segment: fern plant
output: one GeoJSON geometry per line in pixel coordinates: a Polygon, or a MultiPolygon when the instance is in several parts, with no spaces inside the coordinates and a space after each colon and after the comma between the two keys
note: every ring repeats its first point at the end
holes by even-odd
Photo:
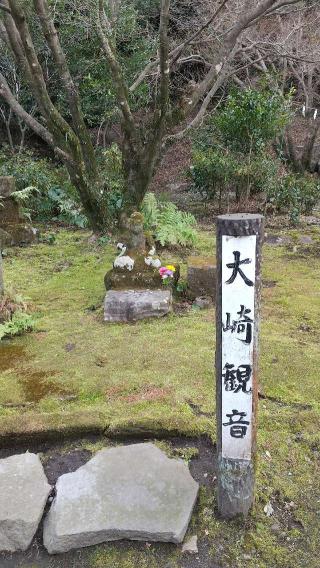
{"type": "Polygon", "coordinates": [[[28,208],[28,203],[31,199],[33,197],[41,194],[38,188],[34,186],[29,186],[23,189],[13,192],[11,196],[20,206],[20,212],[23,216],[25,218],[31,222],[31,211],[29,207],[28,208]]]}
{"type": "Polygon", "coordinates": [[[12,337],[33,330],[35,322],[32,316],[22,311],[18,310],[13,315],[11,319],[1,324],[0,325],[0,341],[6,337],[12,337]]]}
{"type": "Polygon", "coordinates": [[[11,291],[7,291],[0,296],[0,341],[4,338],[20,335],[25,332],[30,331],[34,328],[35,322],[34,318],[29,314],[27,312],[28,306],[26,301],[22,296],[11,291]]]}
{"type": "Polygon", "coordinates": [[[180,211],[174,203],[170,202],[159,203],[154,193],[146,193],[142,206],[142,211],[144,215],[145,225],[145,229],[151,231],[154,235],[155,239],[163,246],[169,246],[180,245],[186,247],[194,246],[197,240],[196,221],[195,217],[189,213],[180,211]]]}

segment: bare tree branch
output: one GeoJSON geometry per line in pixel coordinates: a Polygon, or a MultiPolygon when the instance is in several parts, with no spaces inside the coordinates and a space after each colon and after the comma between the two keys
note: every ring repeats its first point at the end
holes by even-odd
{"type": "Polygon", "coordinates": [[[105,13],[103,0],[98,0],[97,23],[97,29],[98,35],[101,41],[102,47],[110,68],[114,82],[114,86],[116,91],[118,102],[124,121],[124,127],[131,135],[136,133],[136,129],[134,120],[129,103],[129,93],[121,67],[116,57],[108,36],[110,32],[110,24],[105,13]]]}
{"type": "Polygon", "coordinates": [[[0,3],[0,10],[2,10],[6,12],[7,13],[11,14],[11,12],[10,8],[9,8],[5,5],[0,3]]]}
{"type": "MultiPolygon", "coordinates": [[[[210,26],[217,17],[229,0],[223,0],[219,7],[215,10],[214,14],[206,21],[204,25],[200,28],[186,40],[182,43],[173,49],[169,54],[169,58],[172,66],[180,57],[185,48],[192,43],[210,26]]],[[[149,62],[145,68],[140,74],[131,86],[129,91],[133,92],[143,81],[152,69],[157,66],[160,62],[160,58],[157,58],[156,60],[149,62]]]]}
{"type": "Polygon", "coordinates": [[[38,135],[46,142],[53,147],[54,145],[53,138],[49,131],[40,123],[37,120],[24,110],[13,94],[4,76],[0,72],[0,95],[6,102],[15,113],[38,135]]]}
{"type": "Polygon", "coordinates": [[[168,30],[169,18],[170,0],[161,0],[160,29],[159,47],[160,59],[160,86],[159,107],[155,112],[155,118],[148,150],[148,157],[150,164],[151,171],[153,171],[154,165],[159,153],[165,127],[169,103],[169,78],[170,74],[169,59],[169,49],[168,30]]]}

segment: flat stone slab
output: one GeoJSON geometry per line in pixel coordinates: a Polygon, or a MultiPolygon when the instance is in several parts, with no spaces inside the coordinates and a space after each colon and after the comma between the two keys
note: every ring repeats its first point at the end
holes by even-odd
{"type": "Polygon", "coordinates": [[[191,476],[187,466],[182,460],[168,458],[165,453],[150,442],[101,450],[85,465],[79,468],[76,472],[63,475],[58,479],[55,498],[44,524],[44,544],[50,554],[66,552],[72,549],[93,545],[106,541],[113,541],[123,539],[181,543],[185,535],[198,493],[198,485],[191,476]]]}
{"type": "Polygon", "coordinates": [[[0,460],[0,551],[23,551],[28,548],[41,520],[46,502],[51,489],[38,456],[29,452],[0,460]]]}
{"type": "Polygon", "coordinates": [[[161,317],[167,315],[172,309],[172,294],[171,290],[110,290],[106,293],[104,308],[104,318],[105,322],[113,323],[122,322],[131,322],[153,317],[161,317]]]}

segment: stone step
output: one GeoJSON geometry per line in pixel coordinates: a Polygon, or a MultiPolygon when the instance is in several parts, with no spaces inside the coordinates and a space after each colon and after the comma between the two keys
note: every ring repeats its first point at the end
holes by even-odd
{"type": "Polygon", "coordinates": [[[38,456],[28,452],[20,455],[16,455],[0,460],[0,551],[8,551],[12,552],[26,550],[30,544],[41,520],[51,487],[48,483],[42,465],[38,456]]]}
{"type": "Polygon", "coordinates": [[[124,539],[181,543],[185,535],[198,493],[198,485],[192,477],[186,464],[181,459],[170,459],[157,447],[151,443],[141,443],[101,450],[86,464],[73,473],[62,475],[57,482],[55,498],[44,524],[44,544],[50,554],[66,552],[70,550],[109,541],[124,539]]]}

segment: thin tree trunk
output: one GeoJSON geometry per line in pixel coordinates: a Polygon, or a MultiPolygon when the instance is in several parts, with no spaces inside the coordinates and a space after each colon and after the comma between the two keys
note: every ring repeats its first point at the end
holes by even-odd
{"type": "Polygon", "coordinates": [[[301,160],[299,159],[291,133],[288,130],[285,138],[286,142],[287,150],[289,160],[290,160],[295,171],[300,172],[302,171],[302,167],[301,160]]]}
{"type": "Polygon", "coordinates": [[[0,299],[4,294],[4,284],[3,269],[3,265],[2,252],[0,247],[0,299]]]}
{"type": "Polygon", "coordinates": [[[317,139],[320,128],[320,120],[317,120],[314,125],[309,127],[308,136],[303,152],[301,159],[302,169],[312,172],[312,163],[314,147],[317,139]]]}

